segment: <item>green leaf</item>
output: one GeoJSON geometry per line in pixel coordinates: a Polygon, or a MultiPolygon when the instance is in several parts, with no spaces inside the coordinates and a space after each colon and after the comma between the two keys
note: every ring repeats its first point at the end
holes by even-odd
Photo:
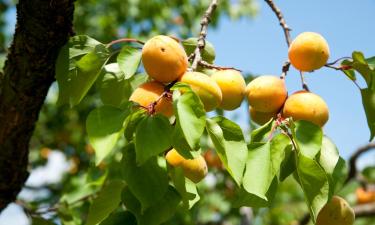
{"type": "Polygon", "coordinates": [[[94,50],[97,45],[101,44],[101,43],[94,39],[88,36],[84,35],[79,35],[77,36],[71,37],[67,45],[66,46],[68,47],[69,51],[69,59],[84,55],[94,50]]]}
{"type": "Polygon", "coordinates": [[[248,192],[242,188],[236,191],[234,199],[232,201],[232,207],[237,208],[244,206],[257,208],[264,207],[269,207],[273,200],[276,193],[278,184],[277,179],[275,176],[270,186],[265,195],[266,198],[263,198],[248,192]]]}
{"type": "Polygon", "coordinates": [[[86,122],[86,127],[88,135],[90,142],[95,150],[96,156],[96,164],[99,164],[111,151],[116,144],[119,137],[120,137],[125,119],[129,113],[128,111],[124,111],[115,107],[111,106],[103,106],[93,110],[88,116],[86,122]]]}
{"type": "Polygon", "coordinates": [[[191,149],[191,148],[187,142],[184,135],[180,125],[178,121],[177,121],[174,127],[172,135],[172,144],[173,148],[177,150],[183,157],[187,159],[191,159],[195,158],[193,153],[197,151],[197,149],[191,149]]]}
{"type": "Polygon", "coordinates": [[[361,89],[361,93],[363,106],[366,114],[368,126],[370,130],[370,139],[369,141],[373,140],[373,139],[375,135],[375,89],[371,90],[372,89],[361,89]]]}
{"type": "Polygon", "coordinates": [[[176,119],[181,129],[182,134],[187,143],[191,149],[195,150],[199,149],[200,139],[204,131],[205,127],[206,120],[206,115],[201,102],[198,96],[192,91],[184,92],[178,99],[174,99],[174,111],[176,114],[176,119]]]}
{"type": "Polygon", "coordinates": [[[224,166],[239,186],[241,185],[248,152],[246,144],[241,128],[235,123],[221,116],[218,116],[211,119],[207,119],[206,126],[207,131],[215,147],[216,151],[224,166]]]}
{"type": "Polygon", "coordinates": [[[370,166],[366,167],[365,169],[363,169],[362,173],[363,175],[369,182],[374,183],[375,183],[375,166],[370,166]]]}
{"type": "Polygon", "coordinates": [[[304,154],[298,154],[296,176],[296,178],[303,190],[305,197],[310,213],[310,215],[314,223],[315,223],[318,214],[321,209],[327,202],[329,198],[329,183],[328,178],[325,172],[321,166],[318,163],[312,159],[303,155],[304,154]]]}
{"type": "Polygon", "coordinates": [[[41,217],[37,216],[32,216],[31,219],[32,222],[31,225],[54,225],[56,224],[52,222],[41,217]]]}
{"type": "Polygon", "coordinates": [[[133,140],[133,137],[139,123],[147,116],[145,111],[142,109],[140,109],[133,112],[126,118],[124,127],[125,127],[124,135],[127,140],[129,141],[133,140]]]}
{"type": "Polygon", "coordinates": [[[190,209],[199,201],[200,197],[197,190],[196,184],[189,179],[184,176],[183,168],[179,167],[168,167],[171,173],[171,178],[173,182],[174,186],[179,193],[182,198],[183,203],[185,208],[190,209]]]}
{"type": "Polygon", "coordinates": [[[120,69],[117,63],[112,63],[106,65],[103,70],[103,78],[100,84],[100,88],[99,90],[101,99],[104,104],[119,107],[124,103],[127,102],[132,92],[130,81],[125,79],[123,72],[120,69]]]}
{"type": "Polygon", "coordinates": [[[286,149],[290,149],[291,142],[288,136],[284,134],[279,134],[272,138],[270,145],[271,161],[271,163],[272,177],[278,175],[280,171],[280,168],[282,163],[288,155],[288,150],[286,149]]]}
{"type": "Polygon", "coordinates": [[[136,161],[135,147],[133,143],[129,143],[125,148],[123,157],[122,161],[123,167],[123,176],[130,190],[136,197],[140,202],[142,206],[142,212],[156,202],[160,200],[166,192],[168,187],[168,181],[167,172],[162,168],[158,165],[156,157],[150,159],[140,166],[137,166],[136,161]]]}
{"type": "Polygon", "coordinates": [[[370,67],[370,69],[375,70],[375,56],[372,57],[368,58],[365,59],[365,60],[370,67]]]}
{"type": "Polygon", "coordinates": [[[136,156],[137,162],[140,166],[142,164],[150,158],[159,154],[165,151],[171,147],[171,143],[172,127],[167,118],[161,115],[157,115],[153,116],[149,116],[143,119],[138,125],[136,130],[135,141],[136,156]]]}
{"type": "Polygon", "coordinates": [[[125,189],[122,195],[123,201],[128,210],[132,212],[136,217],[139,225],[159,225],[167,221],[174,215],[178,205],[182,199],[177,192],[173,187],[169,186],[166,192],[159,201],[155,201],[153,205],[143,212],[141,210],[140,203],[134,194],[129,189],[125,189]]]}
{"type": "Polygon", "coordinates": [[[375,71],[373,71],[367,63],[365,58],[362,52],[358,52],[356,51],[352,53],[352,55],[353,61],[351,66],[362,75],[366,82],[369,88],[373,89],[374,87],[375,89],[375,78],[374,80],[375,75],[375,71]]]}
{"type": "Polygon", "coordinates": [[[269,188],[274,177],[272,175],[270,145],[270,141],[265,143],[253,143],[249,145],[248,159],[247,159],[245,171],[243,179],[243,186],[245,190],[249,193],[253,194],[262,199],[267,200],[266,194],[269,188]]]}
{"type": "MultiPolygon", "coordinates": [[[[202,52],[202,59],[207,62],[209,63],[213,63],[213,60],[214,62],[216,56],[214,47],[209,41],[205,41],[205,47],[202,52]]],[[[198,42],[198,39],[196,38],[189,38],[187,39],[182,41],[182,44],[187,54],[188,55],[192,54],[197,46],[198,42]]]]}
{"type": "Polygon", "coordinates": [[[85,55],[77,61],[76,59],[70,59],[69,64],[67,57],[67,49],[63,48],[58,59],[57,65],[56,76],[59,88],[59,95],[58,104],[63,104],[68,103],[71,107],[78,104],[86,94],[98,77],[100,73],[102,68],[107,61],[110,56],[110,53],[106,46],[102,44],[95,45],[95,49],[85,55]]]}
{"type": "Polygon", "coordinates": [[[137,222],[135,216],[131,213],[128,211],[124,211],[126,212],[119,212],[111,214],[110,216],[100,223],[100,225],[118,225],[122,224],[127,225],[137,225],[137,222]]]}
{"type": "Polygon", "coordinates": [[[280,166],[279,181],[283,181],[290,175],[294,172],[295,172],[296,167],[295,158],[295,151],[292,151],[294,146],[290,145],[285,148],[285,157],[280,166]]]}
{"type": "Polygon", "coordinates": [[[117,64],[118,62],[120,68],[125,75],[125,79],[128,79],[133,76],[136,72],[140,63],[141,59],[141,52],[139,49],[129,46],[124,46],[117,57],[117,64]]]}
{"type": "Polygon", "coordinates": [[[261,142],[265,139],[269,137],[270,133],[271,133],[274,122],[275,121],[271,120],[262,126],[256,129],[251,132],[251,141],[252,143],[261,142]]]}
{"type": "Polygon", "coordinates": [[[318,126],[310,122],[302,120],[301,120],[294,123],[295,125],[295,129],[293,133],[293,136],[296,142],[297,146],[301,152],[301,153],[310,158],[314,158],[316,154],[320,151],[322,143],[323,134],[322,129],[318,126]]]}
{"type": "Polygon", "coordinates": [[[121,194],[123,189],[125,185],[124,182],[118,180],[114,180],[107,185],[103,187],[99,194],[93,201],[90,207],[87,219],[86,225],[95,225],[99,223],[109,216],[108,215],[118,208],[121,201],[121,194]]]}

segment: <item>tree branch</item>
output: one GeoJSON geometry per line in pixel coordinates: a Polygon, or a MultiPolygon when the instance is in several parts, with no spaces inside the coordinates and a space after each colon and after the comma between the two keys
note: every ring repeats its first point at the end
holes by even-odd
{"type": "Polygon", "coordinates": [[[10,202],[14,201],[17,195],[21,189],[28,176],[27,168],[28,164],[29,142],[37,121],[39,112],[43,104],[46,95],[50,86],[54,80],[55,68],[55,63],[59,50],[67,41],[69,36],[73,33],[72,29],[72,25],[74,5],[74,0],[61,0],[57,1],[45,0],[19,0],[17,7],[17,23],[14,38],[8,54],[4,69],[4,74],[1,78],[0,85],[0,167],[1,174],[0,179],[0,213],[10,202]]]}
{"type": "Polygon", "coordinates": [[[348,176],[344,184],[348,183],[350,180],[355,179],[356,179],[363,184],[363,182],[365,182],[363,177],[360,174],[357,169],[357,165],[356,164],[359,157],[363,154],[371,150],[375,149],[375,142],[372,142],[359,148],[353,153],[349,159],[349,171],[348,176]]]}
{"type": "Polygon", "coordinates": [[[210,23],[211,17],[213,13],[217,7],[218,3],[218,0],[212,0],[209,6],[201,20],[200,24],[201,24],[200,34],[199,35],[196,49],[194,51],[194,56],[192,64],[192,69],[194,72],[197,68],[200,61],[202,60],[201,53],[205,46],[205,40],[209,23],[210,23]]]}

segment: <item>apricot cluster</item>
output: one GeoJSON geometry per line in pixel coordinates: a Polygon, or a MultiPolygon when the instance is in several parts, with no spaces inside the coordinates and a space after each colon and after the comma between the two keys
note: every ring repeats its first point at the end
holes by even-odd
{"type": "MultiPolygon", "coordinates": [[[[327,105],[321,97],[313,93],[306,90],[301,90],[294,93],[288,97],[287,90],[284,79],[273,76],[265,75],[258,77],[249,83],[246,88],[246,94],[248,99],[250,116],[254,122],[261,125],[267,122],[272,118],[274,118],[279,114],[286,118],[292,117],[294,121],[301,120],[309,121],[321,127],[328,121],[329,113],[327,105]]],[[[310,71],[318,69],[325,65],[329,56],[329,48],[327,43],[321,35],[311,32],[306,32],[299,35],[292,43],[289,49],[289,59],[292,65],[301,71],[310,71]]]]}

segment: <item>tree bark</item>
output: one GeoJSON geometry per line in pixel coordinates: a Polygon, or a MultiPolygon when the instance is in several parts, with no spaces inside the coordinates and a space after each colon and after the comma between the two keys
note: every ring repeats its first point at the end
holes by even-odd
{"type": "Polygon", "coordinates": [[[67,41],[72,32],[72,25],[74,6],[74,0],[19,0],[17,7],[17,23],[13,41],[8,54],[4,69],[4,74],[0,74],[0,212],[11,202],[15,200],[26,180],[28,176],[27,168],[28,164],[29,142],[31,137],[41,108],[49,88],[54,79],[55,71],[55,63],[59,50],[67,41]]]}

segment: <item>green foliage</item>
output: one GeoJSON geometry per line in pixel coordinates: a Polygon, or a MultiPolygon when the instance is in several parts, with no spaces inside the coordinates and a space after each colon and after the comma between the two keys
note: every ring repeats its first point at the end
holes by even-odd
{"type": "Polygon", "coordinates": [[[295,123],[295,127],[294,132],[292,132],[294,138],[296,142],[297,147],[301,152],[303,155],[312,159],[315,157],[315,156],[320,150],[321,149],[323,133],[320,127],[310,122],[301,120],[295,123]]]}
{"type": "Polygon", "coordinates": [[[124,46],[121,50],[117,57],[117,62],[120,68],[124,74],[125,75],[125,79],[129,79],[130,78],[136,73],[141,60],[141,52],[139,49],[132,47],[128,46],[124,46]]]}
{"type": "MultiPolygon", "coordinates": [[[[216,55],[214,47],[209,41],[205,41],[205,46],[201,53],[202,59],[209,63],[213,63],[215,59],[216,55]]],[[[196,38],[189,38],[187,39],[182,41],[182,44],[188,56],[195,52],[194,51],[196,48],[198,41],[198,39],[196,38]]]]}

